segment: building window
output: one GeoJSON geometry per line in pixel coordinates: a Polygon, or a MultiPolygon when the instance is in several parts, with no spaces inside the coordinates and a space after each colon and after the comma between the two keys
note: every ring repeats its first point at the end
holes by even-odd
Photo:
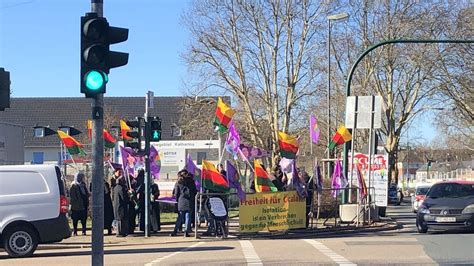
{"type": "Polygon", "coordinates": [[[182,132],[180,128],[177,126],[173,125],[171,128],[171,133],[173,137],[177,137],[182,136],[182,132]]]}
{"type": "Polygon", "coordinates": [[[43,164],[44,162],[44,152],[33,152],[33,159],[32,164],[43,164]]]}
{"type": "Polygon", "coordinates": [[[197,163],[198,165],[202,165],[202,161],[205,160],[206,160],[207,156],[207,153],[205,152],[197,152],[197,163]]]}

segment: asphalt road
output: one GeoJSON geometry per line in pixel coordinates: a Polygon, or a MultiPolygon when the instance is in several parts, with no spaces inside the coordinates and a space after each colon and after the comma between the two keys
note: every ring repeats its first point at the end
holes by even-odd
{"type": "MultiPolygon", "coordinates": [[[[133,243],[107,247],[105,253],[105,265],[239,265],[330,265],[373,264],[377,265],[392,264],[423,264],[427,265],[446,264],[474,264],[474,234],[457,232],[418,234],[414,225],[416,216],[411,212],[409,203],[405,202],[400,206],[390,206],[386,213],[401,224],[401,229],[374,233],[361,233],[357,234],[296,239],[248,240],[231,239],[223,240],[196,240],[189,238],[176,237],[166,242],[159,242],[161,238],[157,237],[144,241],[137,239],[133,243]]],[[[89,265],[91,260],[90,253],[90,248],[63,249],[38,250],[32,258],[12,259],[6,258],[5,253],[0,250],[0,265],[89,265]]]]}

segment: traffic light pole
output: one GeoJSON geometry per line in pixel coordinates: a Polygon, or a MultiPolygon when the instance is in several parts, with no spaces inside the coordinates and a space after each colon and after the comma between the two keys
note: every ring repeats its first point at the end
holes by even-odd
{"type": "MultiPolygon", "coordinates": [[[[103,157],[104,153],[103,132],[103,94],[99,94],[97,97],[92,99],[92,116],[93,120],[92,135],[92,244],[92,266],[100,266],[104,265],[104,251],[103,247],[104,241],[103,235],[104,223],[104,170],[103,157]]],[[[97,13],[98,17],[103,17],[103,0],[91,0],[91,12],[97,13]]]]}
{"type": "Polygon", "coordinates": [[[146,95],[146,101],[144,118],[145,120],[145,164],[146,176],[144,184],[145,184],[145,229],[144,227],[145,233],[145,237],[149,237],[149,215],[150,197],[150,193],[149,191],[151,175],[150,170],[150,152],[151,124],[151,120],[149,116],[149,109],[153,107],[153,101],[154,95],[152,91],[148,91],[146,95]]]}

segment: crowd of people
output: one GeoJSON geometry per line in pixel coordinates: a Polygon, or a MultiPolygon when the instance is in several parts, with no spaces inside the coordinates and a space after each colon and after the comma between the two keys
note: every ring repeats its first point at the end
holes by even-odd
{"type": "MultiPolygon", "coordinates": [[[[139,170],[136,177],[131,175],[127,178],[123,173],[122,169],[116,169],[109,182],[104,180],[104,229],[107,229],[109,236],[115,231],[117,237],[123,237],[135,233],[138,224],[138,231],[145,231],[145,173],[143,169],[139,170]]],[[[178,177],[173,191],[173,195],[177,202],[177,211],[178,215],[173,232],[169,236],[176,236],[179,231],[183,231],[185,237],[189,235],[195,222],[195,209],[194,200],[198,191],[192,174],[184,169],[178,172],[178,177]]],[[[86,228],[91,187],[87,187],[84,174],[79,172],[75,176],[70,188],[70,197],[71,217],[73,225],[73,235],[77,236],[79,220],[82,226],[82,235],[86,235],[86,228]]],[[[160,195],[160,190],[156,183],[150,181],[150,219],[149,228],[151,232],[161,231],[160,212],[160,206],[157,200],[160,195]]],[[[279,191],[293,190],[292,185],[287,176],[282,170],[279,162],[279,158],[275,158],[275,164],[269,172],[271,176],[272,182],[279,191]]],[[[307,225],[309,217],[311,204],[313,197],[314,183],[306,171],[298,168],[298,177],[307,191],[306,203],[307,225]]],[[[210,214],[204,215],[208,225],[208,230],[203,234],[208,235],[217,234],[216,229],[210,214]]],[[[218,169],[222,175],[227,176],[222,164],[218,164],[218,169]]],[[[206,190],[205,192],[212,193],[218,191],[206,190]]],[[[225,196],[221,196],[222,201],[226,202],[225,196]]],[[[253,181],[250,189],[254,189],[253,181]]],[[[204,197],[204,201],[208,198],[204,197]]]]}
{"type": "MultiPolygon", "coordinates": [[[[139,170],[136,178],[131,175],[128,178],[123,175],[122,169],[116,169],[109,182],[104,180],[104,227],[111,236],[115,227],[116,237],[123,237],[135,233],[138,224],[138,231],[145,231],[145,174],[144,170],[139,170]]],[[[79,220],[81,223],[82,235],[86,235],[89,200],[92,187],[87,187],[84,174],[79,171],[75,176],[70,188],[69,193],[70,197],[71,217],[73,225],[73,235],[77,237],[78,226],[79,220]]],[[[156,183],[151,182],[150,191],[150,221],[149,228],[151,232],[161,231],[160,212],[159,202],[156,200],[160,195],[160,190],[156,183]]]]}

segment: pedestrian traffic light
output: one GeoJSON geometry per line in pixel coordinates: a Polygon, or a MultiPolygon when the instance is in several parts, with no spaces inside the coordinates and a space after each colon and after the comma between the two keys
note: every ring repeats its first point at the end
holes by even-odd
{"type": "Polygon", "coordinates": [[[143,118],[139,117],[138,117],[134,120],[129,120],[125,121],[128,127],[130,127],[130,130],[126,132],[127,138],[123,138],[125,147],[129,147],[133,149],[141,150],[142,128],[142,124],[143,118]]]}
{"type": "Polygon", "coordinates": [[[106,84],[108,81],[108,75],[111,68],[119,67],[128,64],[128,53],[110,51],[110,44],[125,42],[128,38],[128,29],[109,26],[106,18],[98,17],[96,13],[87,13],[81,19],[81,77],[81,93],[85,94],[87,98],[96,98],[98,95],[106,92],[106,84]]]}
{"type": "Polygon", "coordinates": [[[5,109],[10,107],[10,83],[11,85],[10,78],[10,73],[3,68],[0,68],[0,111],[4,111],[5,109]]]}
{"type": "Polygon", "coordinates": [[[158,117],[154,117],[151,119],[150,132],[150,140],[156,142],[161,140],[161,119],[158,117]]]}

